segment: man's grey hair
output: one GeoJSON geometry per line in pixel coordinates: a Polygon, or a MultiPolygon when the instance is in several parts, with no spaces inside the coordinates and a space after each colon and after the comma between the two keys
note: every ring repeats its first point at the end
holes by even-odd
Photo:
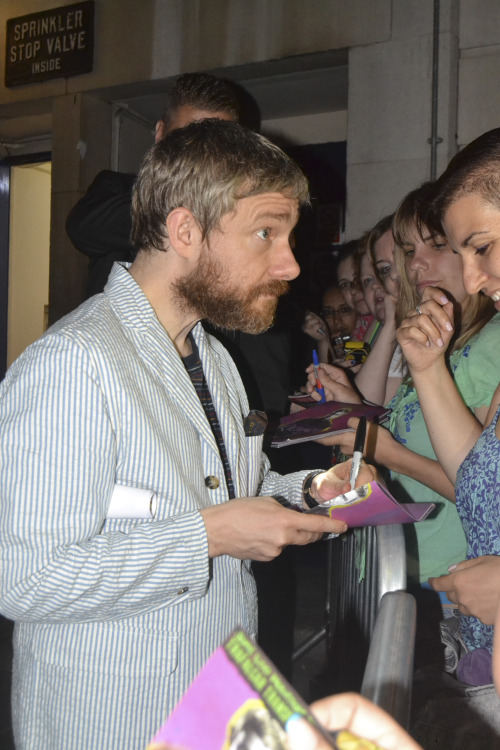
{"type": "Polygon", "coordinates": [[[167,250],[167,237],[166,221],[170,212],[179,206],[188,209],[193,215],[202,233],[203,239],[220,226],[222,217],[235,210],[237,201],[243,198],[264,193],[280,193],[299,202],[299,206],[309,202],[308,182],[298,165],[277,146],[264,137],[233,122],[207,118],[173,131],[148,151],[141,166],[134,188],[132,202],[132,228],[131,241],[138,250],[167,250]]]}

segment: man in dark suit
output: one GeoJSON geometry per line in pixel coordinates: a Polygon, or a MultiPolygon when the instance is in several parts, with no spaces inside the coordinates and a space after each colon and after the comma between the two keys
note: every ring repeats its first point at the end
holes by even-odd
{"type": "MultiPolygon", "coordinates": [[[[103,291],[114,261],[132,261],[136,251],[130,243],[131,221],[131,196],[135,175],[105,170],[97,175],[85,194],[72,209],[67,219],[66,228],[71,241],[78,250],[89,257],[89,276],[87,284],[87,297],[103,291]]],[[[156,123],[155,142],[159,141],[172,131],[195,121],[207,118],[239,121],[239,104],[233,88],[228,82],[205,73],[188,73],[177,78],[169,94],[166,108],[162,118],[156,123]]]]}

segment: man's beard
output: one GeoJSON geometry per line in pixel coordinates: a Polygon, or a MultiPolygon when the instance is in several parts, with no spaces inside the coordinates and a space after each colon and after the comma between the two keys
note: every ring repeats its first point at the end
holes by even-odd
{"type": "Polygon", "coordinates": [[[247,291],[242,291],[228,283],[223,270],[219,263],[209,256],[207,250],[201,256],[199,265],[188,277],[178,280],[171,285],[178,304],[185,311],[193,311],[202,319],[206,320],[217,327],[253,334],[262,333],[273,324],[279,297],[289,292],[289,285],[287,281],[273,280],[262,284],[247,291]],[[264,295],[273,295],[265,300],[259,299],[264,295]]]}

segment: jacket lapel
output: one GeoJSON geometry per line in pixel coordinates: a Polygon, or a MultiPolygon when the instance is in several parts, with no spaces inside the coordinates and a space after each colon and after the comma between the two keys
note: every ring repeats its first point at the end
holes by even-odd
{"type": "Polygon", "coordinates": [[[212,451],[219,455],[217,444],[202,406],[180,356],[170,338],[158,319],[147,298],[125,267],[115,264],[105,290],[116,313],[133,342],[138,355],[169,395],[170,399],[185,407],[185,413],[204,442],[212,451]]]}

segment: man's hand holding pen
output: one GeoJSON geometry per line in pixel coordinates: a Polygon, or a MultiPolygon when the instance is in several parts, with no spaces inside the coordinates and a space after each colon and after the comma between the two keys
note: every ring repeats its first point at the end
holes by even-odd
{"type": "MultiPolygon", "coordinates": [[[[301,513],[294,509],[285,508],[272,497],[261,496],[252,498],[239,498],[223,503],[205,507],[200,511],[207,531],[208,553],[211,558],[226,554],[241,559],[270,560],[279,555],[285,546],[307,544],[323,538],[325,534],[338,534],[348,530],[344,522],[331,519],[326,516],[301,513]]],[[[350,488],[351,460],[314,475],[309,489],[310,497],[318,504],[348,492],[350,488]]],[[[355,486],[359,486],[375,480],[377,476],[375,468],[362,463],[355,486]]]]}
{"type": "MultiPolygon", "coordinates": [[[[319,503],[324,502],[351,490],[350,478],[351,474],[352,459],[345,462],[337,465],[325,472],[317,475],[314,479],[311,488],[311,495],[319,503]]],[[[378,479],[377,470],[372,466],[361,462],[355,482],[354,487],[358,487],[378,479]]]]}

